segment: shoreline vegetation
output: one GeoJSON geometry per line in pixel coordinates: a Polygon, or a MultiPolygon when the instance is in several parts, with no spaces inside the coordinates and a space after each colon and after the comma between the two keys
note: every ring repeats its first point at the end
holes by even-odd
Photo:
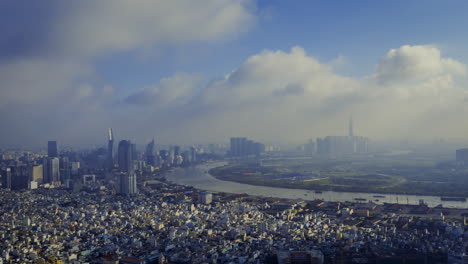
{"type": "MultiPolygon", "coordinates": [[[[315,180],[295,180],[278,178],[271,178],[271,175],[261,175],[253,173],[239,173],[239,169],[246,169],[238,166],[223,166],[210,169],[208,172],[214,177],[220,180],[228,181],[258,186],[262,186],[282,188],[307,190],[312,191],[323,191],[346,192],[358,193],[381,194],[404,195],[416,195],[446,197],[468,197],[468,190],[463,186],[455,187],[451,185],[433,183],[411,182],[400,176],[388,176],[387,182],[392,182],[392,184],[386,184],[373,182],[364,185],[362,180],[356,180],[357,176],[349,177],[340,177],[336,176],[330,177],[326,180],[322,178],[315,180]],[[345,184],[333,184],[336,182],[342,182],[345,184]]],[[[363,175],[366,180],[371,175],[363,175]]]]}

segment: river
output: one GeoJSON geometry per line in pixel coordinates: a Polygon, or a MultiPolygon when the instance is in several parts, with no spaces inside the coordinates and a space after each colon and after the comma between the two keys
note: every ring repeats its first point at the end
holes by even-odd
{"type": "Polygon", "coordinates": [[[324,191],[320,194],[310,190],[281,188],[264,186],[258,186],[227,181],[217,179],[208,173],[210,169],[228,164],[221,161],[219,162],[212,162],[199,165],[195,167],[183,168],[176,168],[166,174],[167,181],[182,185],[192,186],[198,189],[216,192],[221,192],[243,194],[292,199],[314,200],[318,199],[326,201],[344,202],[346,201],[359,202],[354,199],[364,199],[367,201],[372,201],[378,204],[388,203],[409,204],[418,204],[421,199],[429,206],[434,207],[440,205],[447,208],[468,208],[468,202],[446,201],[441,201],[439,196],[406,195],[346,192],[324,191]],[[384,196],[382,197],[374,197],[376,196],[384,196]]]}

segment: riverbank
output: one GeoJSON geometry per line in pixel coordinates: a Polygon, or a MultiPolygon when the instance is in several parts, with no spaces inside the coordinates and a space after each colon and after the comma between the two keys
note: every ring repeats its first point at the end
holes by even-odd
{"type": "Polygon", "coordinates": [[[435,185],[431,183],[409,182],[399,178],[394,180],[397,181],[386,186],[377,186],[370,184],[360,183],[362,184],[350,184],[346,185],[330,184],[327,180],[320,179],[313,181],[278,179],[268,179],[270,178],[254,175],[243,175],[230,173],[229,168],[221,167],[211,168],[209,172],[212,176],[220,180],[258,186],[264,186],[278,188],[297,189],[315,191],[326,191],[345,192],[360,193],[381,194],[404,195],[417,195],[443,197],[468,197],[468,190],[458,190],[446,188],[439,188],[435,185]]]}
{"type": "Polygon", "coordinates": [[[288,199],[299,199],[308,201],[317,200],[321,200],[329,202],[356,202],[356,199],[362,199],[366,201],[371,201],[377,204],[383,204],[385,203],[407,205],[417,205],[422,200],[430,207],[459,208],[459,209],[468,208],[468,202],[446,201],[441,201],[439,196],[419,195],[401,195],[381,193],[357,192],[340,192],[327,190],[317,193],[311,190],[282,188],[277,187],[259,186],[221,180],[214,177],[209,173],[210,169],[221,166],[226,165],[226,162],[219,161],[202,164],[195,167],[185,168],[177,168],[165,175],[168,182],[187,186],[191,186],[197,189],[215,192],[221,192],[239,194],[245,194],[266,197],[272,197],[288,199]],[[377,195],[385,196],[382,198],[373,197],[377,195]]]}

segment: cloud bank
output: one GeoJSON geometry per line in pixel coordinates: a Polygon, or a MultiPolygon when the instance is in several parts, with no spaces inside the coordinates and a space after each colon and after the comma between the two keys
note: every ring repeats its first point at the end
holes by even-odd
{"type": "Polygon", "coordinates": [[[331,65],[325,64],[310,56],[300,47],[294,47],[288,52],[266,50],[245,60],[240,66],[220,79],[213,80],[200,89],[198,85],[189,86],[185,83],[168,87],[168,83],[177,83],[180,76],[162,80],[151,92],[146,89],[128,97],[126,101],[133,106],[150,110],[161,111],[159,105],[166,92],[161,92],[161,87],[176,92],[183,90],[183,100],[171,115],[175,121],[166,129],[161,129],[160,133],[165,138],[171,135],[182,138],[187,131],[192,131],[189,136],[199,141],[222,140],[231,136],[242,135],[272,141],[300,141],[310,137],[346,134],[347,119],[353,114],[356,124],[357,133],[375,138],[416,138],[431,139],[437,137],[454,137],[463,138],[465,126],[459,121],[467,111],[465,100],[467,93],[463,86],[466,82],[467,66],[453,59],[442,57],[439,49],[434,46],[410,46],[406,45],[391,50],[381,58],[374,73],[362,78],[351,78],[337,74],[331,65]],[[140,102],[131,99],[144,95],[151,100],[140,102]]]}
{"type": "MultiPolygon", "coordinates": [[[[38,145],[45,140],[54,139],[75,144],[90,142],[94,144],[100,142],[99,133],[105,126],[119,126],[128,120],[122,120],[121,116],[129,112],[117,108],[122,96],[116,93],[112,87],[98,87],[94,83],[101,78],[95,69],[95,61],[102,57],[125,52],[136,51],[149,54],[154,50],[193,43],[214,43],[226,41],[243,33],[256,23],[255,2],[251,0],[202,0],[198,1],[182,0],[148,0],[136,1],[113,0],[93,1],[89,0],[69,2],[50,0],[35,3],[19,1],[0,3],[2,17],[0,25],[4,37],[0,39],[0,120],[3,124],[0,134],[0,145],[13,145],[17,144],[38,145]]],[[[177,96],[173,90],[154,95],[161,97],[160,102],[177,96]]],[[[121,136],[137,137],[139,133],[129,133],[121,136]]],[[[163,85],[180,85],[182,81],[166,84],[162,81],[163,85]]]]}
{"type": "MultiPolygon", "coordinates": [[[[300,142],[319,136],[346,134],[347,120],[351,114],[355,122],[356,134],[377,138],[422,138],[449,137],[466,138],[464,131],[468,129],[461,120],[468,114],[466,102],[467,66],[453,58],[445,57],[436,45],[404,45],[390,50],[376,61],[375,71],[363,77],[351,77],[336,73],[336,63],[325,63],[309,55],[303,47],[296,46],[288,50],[264,50],[247,58],[239,65],[223,76],[204,76],[198,73],[179,72],[125,93],[109,86],[96,85],[99,74],[95,69],[94,62],[101,57],[131,51],[150,52],[155,49],[190,43],[215,43],[229,40],[245,32],[256,23],[255,3],[251,1],[205,0],[149,1],[85,1],[64,5],[57,1],[46,1],[55,8],[38,7],[40,11],[18,28],[49,33],[47,37],[40,34],[27,34],[16,48],[11,42],[21,38],[15,27],[4,26],[6,38],[0,39],[0,46],[3,51],[0,55],[0,119],[2,126],[0,133],[0,145],[24,144],[28,145],[44,145],[47,140],[56,139],[68,145],[104,144],[106,128],[113,127],[117,138],[129,138],[142,144],[154,136],[162,143],[226,142],[230,136],[245,136],[264,141],[300,142]]],[[[15,5],[7,8],[23,8],[15,5]]]]}

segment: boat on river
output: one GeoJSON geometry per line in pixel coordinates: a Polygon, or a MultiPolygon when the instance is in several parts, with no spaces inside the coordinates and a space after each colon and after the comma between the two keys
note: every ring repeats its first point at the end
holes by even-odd
{"type": "Polygon", "coordinates": [[[466,202],[466,197],[441,197],[440,199],[443,201],[453,201],[466,202]]]}

